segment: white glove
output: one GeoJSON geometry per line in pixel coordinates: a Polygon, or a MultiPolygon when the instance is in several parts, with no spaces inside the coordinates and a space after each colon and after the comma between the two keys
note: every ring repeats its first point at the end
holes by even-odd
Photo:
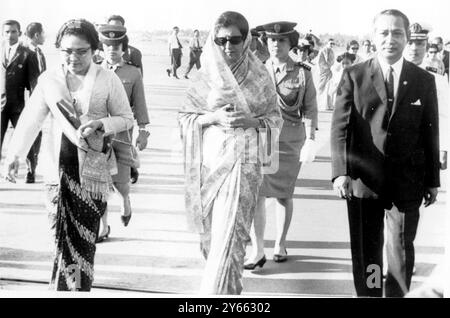
{"type": "Polygon", "coordinates": [[[3,173],[5,180],[12,183],[16,183],[16,179],[18,175],[19,163],[19,162],[18,158],[15,158],[14,160],[10,162],[6,162],[4,168],[4,173],[3,173]]]}
{"type": "Polygon", "coordinates": [[[304,144],[301,150],[300,155],[300,162],[307,163],[313,162],[313,159],[314,161],[316,154],[316,150],[317,152],[315,141],[311,139],[307,139],[304,144]]]}

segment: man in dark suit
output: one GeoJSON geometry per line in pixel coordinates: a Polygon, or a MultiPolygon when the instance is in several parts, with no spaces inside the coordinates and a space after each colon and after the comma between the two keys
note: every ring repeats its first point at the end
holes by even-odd
{"type": "MultiPolygon", "coordinates": [[[[46,60],[44,55],[42,51],[39,46],[44,44],[45,40],[45,36],[43,28],[41,23],[33,22],[28,25],[25,33],[29,41],[28,48],[35,53],[35,62],[38,68],[40,74],[46,70],[46,60]]],[[[27,166],[28,170],[26,178],[26,183],[35,183],[35,171],[38,161],[38,156],[40,149],[42,134],[42,132],[40,132],[37,137],[31,148],[27,157],[27,166]]],[[[33,90],[37,83],[37,76],[30,85],[33,90]]]]}
{"type": "Polygon", "coordinates": [[[387,297],[401,297],[409,290],[414,263],[414,242],[419,218],[419,208],[424,199],[426,207],[435,202],[440,181],[439,176],[439,138],[437,97],[435,83],[431,74],[411,63],[404,60],[402,54],[409,37],[409,20],[403,13],[397,10],[386,10],[377,15],[374,21],[374,41],[378,49],[378,56],[344,70],[337,95],[331,130],[332,178],[334,187],[347,202],[349,220],[354,282],[358,296],[382,297],[383,293],[382,278],[383,220],[386,212],[388,273],[385,284],[385,292],[387,297]]]}
{"type": "MultiPolygon", "coordinates": [[[[25,104],[24,94],[26,89],[31,91],[39,73],[35,55],[31,50],[19,42],[19,38],[21,34],[20,25],[16,20],[6,20],[2,26],[2,32],[5,40],[2,44],[1,49],[1,62],[5,72],[5,82],[6,102],[1,110],[0,155],[3,141],[9,122],[15,127],[25,104]]],[[[35,158],[33,154],[29,153],[27,157],[32,163],[35,158]]]]}

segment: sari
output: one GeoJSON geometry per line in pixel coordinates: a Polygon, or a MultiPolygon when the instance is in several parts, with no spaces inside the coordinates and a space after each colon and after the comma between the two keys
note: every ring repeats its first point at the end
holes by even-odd
{"type": "Polygon", "coordinates": [[[282,124],[282,119],[277,103],[277,96],[275,88],[265,67],[250,51],[250,36],[245,40],[243,54],[236,64],[228,66],[225,61],[218,46],[214,45],[214,27],[206,40],[202,60],[202,67],[187,92],[187,96],[180,112],[179,121],[184,152],[185,167],[185,202],[189,227],[200,234],[200,248],[206,260],[206,265],[200,289],[200,294],[240,294],[242,290],[243,265],[246,245],[250,241],[249,233],[255,211],[259,188],[262,182],[262,162],[260,156],[252,156],[275,142],[282,124]],[[258,133],[253,129],[229,129],[216,125],[202,128],[198,122],[198,117],[203,114],[213,112],[227,104],[232,104],[236,110],[240,110],[264,121],[267,132],[266,144],[258,138],[258,133]]]}

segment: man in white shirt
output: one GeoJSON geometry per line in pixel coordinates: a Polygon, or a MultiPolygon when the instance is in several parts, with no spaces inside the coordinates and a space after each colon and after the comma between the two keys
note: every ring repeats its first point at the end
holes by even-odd
{"type": "Polygon", "coordinates": [[[180,41],[178,37],[179,29],[177,26],[175,26],[172,33],[169,38],[168,42],[169,48],[169,52],[171,59],[171,68],[173,69],[168,69],[166,70],[169,77],[171,76],[171,74],[176,78],[178,79],[177,72],[176,74],[177,69],[181,66],[182,46],[180,41]]]}
{"type": "Polygon", "coordinates": [[[46,60],[44,54],[39,46],[43,45],[45,41],[45,35],[42,24],[38,22],[31,22],[27,27],[25,34],[29,40],[29,49],[36,53],[36,56],[39,70],[40,74],[46,70],[46,60]]]}

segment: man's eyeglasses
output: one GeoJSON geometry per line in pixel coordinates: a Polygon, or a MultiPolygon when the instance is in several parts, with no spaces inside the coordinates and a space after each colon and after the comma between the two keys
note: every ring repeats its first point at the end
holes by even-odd
{"type": "Polygon", "coordinates": [[[62,51],[65,55],[69,56],[73,54],[74,54],[81,57],[81,56],[85,56],[91,49],[90,47],[88,48],[72,49],[66,48],[68,49],[61,49],[61,53],[62,51]]]}
{"type": "Polygon", "coordinates": [[[350,49],[353,51],[358,51],[359,49],[359,47],[351,47],[350,49]]]}
{"type": "Polygon", "coordinates": [[[432,54],[437,54],[437,51],[430,51],[427,53],[432,54]]]}
{"type": "Polygon", "coordinates": [[[214,42],[219,46],[225,46],[227,42],[230,42],[230,44],[235,45],[240,44],[243,40],[242,36],[233,36],[229,37],[215,37],[214,42]]]}

